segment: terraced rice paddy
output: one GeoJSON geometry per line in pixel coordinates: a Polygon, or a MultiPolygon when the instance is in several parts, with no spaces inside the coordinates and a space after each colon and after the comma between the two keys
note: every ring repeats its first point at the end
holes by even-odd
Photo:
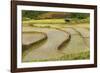
{"type": "Polygon", "coordinates": [[[23,46],[24,46],[27,48],[22,48],[27,50],[23,50],[22,57],[22,61],[25,62],[31,62],[42,61],[46,61],[63,60],[67,60],[84,59],[89,59],[89,31],[87,28],[77,28],[69,27],[57,29],[55,28],[47,28],[31,27],[23,27],[23,46]],[[29,45],[27,47],[25,45],[29,45]]]}
{"type": "Polygon", "coordinates": [[[64,28],[65,31],[70,33],[71,34],[71,38],[69,42],[70,43],[66,43],[65,46],[62,47],[62,51],[67,54],[69,54],[74,53],[72,54],[77,53],[88,51],[89,51],[89,47],[88,46],[90,45],[87,46],[85,42],[87,40],[81,36],[78,30],[77,32],[76,29],[70,28],[64,28]],[[67,45],[66,46],[66,44],[67,44],[67,45]]]}
{"type": "Polygon", "coordinates": [[[38,41],[43,39],[46,38],[46,34],[39,32],[41,33],[37,32],[27,32],[23,33],[23,34],[22,38],[23,37],[22,41],[23,39],[23,45],[28,45],[33,44],[38,41]]]}

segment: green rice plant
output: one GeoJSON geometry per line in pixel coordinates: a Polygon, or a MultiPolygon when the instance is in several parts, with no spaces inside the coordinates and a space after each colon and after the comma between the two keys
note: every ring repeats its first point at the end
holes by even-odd
{"type": "Polygon", "coordinates": [[[63,19],[48,19],[34,20],[34,19],[26,21],[22,21],[23,27],[25,25],[34,26],[34,24],[45,24],[43,25],[51,24],[52,25],[59,24],[63,25],[64,24],[70,25],[77,24],[85,23],[89,23],[89,18],[85,19],[79,19],[73,18],[73,20],[72,18],[70,22],[67,22],[63,19]]]}
{"type": "Polygon", "coordinates": [[[23,24],[29,24],[27,23],[32,24],[61,24],[59,23],[64,24],[65,24],[65,23],[64,19],[42,19],[40,20],[35,20],[23,21],[23,24]]]}
{"type": "Polygon", "coordinates": [[[64,60],[76,60],[85,59],[89,59],[90,57],[90,52],[88,51],[86,52],[82,52],[74,54],[71,54],[67,55],[67,54],[64,55],[59,59],[64,60]]]}
{"type": "Polygon", "coordinates": [[[90,59],[90,52],[88,51],[84,52],[77,53],[69,54],[65,54],[62,56],[57,58],[53,58],[43,59],[34,59],[31,61],[29,62],[40,62],[53,61],[63,61],[67,60],[65,61],[70,60],[81,60],[90,59]]]}

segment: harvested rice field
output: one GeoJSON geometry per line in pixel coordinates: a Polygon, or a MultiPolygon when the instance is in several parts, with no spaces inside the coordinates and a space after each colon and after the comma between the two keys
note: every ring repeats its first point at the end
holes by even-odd
{"type": "Polygon", "coordinates": [[[27,45],[27,48],[23,48],[22,59],[23,62],[32,62],[37,61],[35,62],[40,61],[48,61],[65,60],[82,59],[89,59],[89,30],[85,28],[77,28],[79,29],[71,27],[63,28],[51,28],[29,27],[23,27],[23,46],[27,45]],[[40,44],[42,45],[39,45],[40,44]]]}

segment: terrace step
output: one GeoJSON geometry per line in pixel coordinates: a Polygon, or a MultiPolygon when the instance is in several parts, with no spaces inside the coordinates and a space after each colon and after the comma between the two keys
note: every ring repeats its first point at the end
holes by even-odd
{"type": "Polygon", "coordinates": [[[77,31],[78,31],[83,38],[87,38],[90,37],[90,34],[88,29],[84,28],[73,28],[77,31]]]}
{"type": "Polygon", "coordinates": [[[77,56],[81,55],[77,53],[83,53],[89,51],[89,37],[86,36],[89,34],[84,32],[83,28],[81,29],[82,28],[78,28],[83,31],[76,30],[74,27],[69,27],[60,29],[46,28],[29,27],[25,27],[24,29],[23,27],[23,32],[40,32],[40,31],[46,34],[47,35],[47,39],[45,43],[44,43],[40,46],[39,46],[35,49],[32,47],[28,49],[31,49],[31,51],[27,50],[25,51],[28,51],[26,55],[25,56],[24,58],[23,56],[23,62],[29,62],[38,61],[49,60],[53,60],[60,59],[62,56],[62,58],[66,55],[73,56],[71,55],[78,54],[77,56]],[[86,35],[85,38],[82,34],[84,33],[86,35]],[[87,46],[88,44],[88,48],[87,46]]]}
{"type": "Polygon", "coordinates": [[[35,44],[42,41],[47,39],[47,35],[45,33],[39,32],[23,32],[22,37],[22,50],[25,51],[26,50],[35,44]]]}
{"type": "Polygon", "coordinates": [[[90,39],[89,39],[90,37],[90,33],[88,29],[86,28],[74,28],[80,35],[81,36],[82,36],[84,42],[89,49],[90,47],[90,39]]]}
{"type": "Polygon", "coordinates": [[[44,45],[43,45],[40,47],[36,49],[34,49],[29,52],[28,53],[23,59],[24,63],[25,62],[31,61],[35,59],[35,60],[42,59],[46,59],[56,57],[62,56],[62,54],[58,52],[59,45],[60,46],[64,41],[69,40],[69,38],[70,34],[66,33],[63,31],[57,29],[45,28],[32,28],[30,27],[28,28],[29,27],[23,29],[24,33],[26,30],[27,32],[31,31],[32,33],[32,31],[37,32],[41,32],[39,31],[46,33],[47,35],[47,40],[44,45]]]}
{"type": "Polygon", "coordinates": [[[47,37],[46,34],[45,34],[41,32],[23,32],[22,37],[22,44],[27,46],[35,43],[47,37]]]}
{"type": "MultiPolygon", "coordinates": [[[[71,38],[69,42],[69,43],[66,44],[65,42],[65,44],[62,48],[61,46],[62,50],[61,51],[66,54],[71,54],[83,52],[90,50],[89,49],[84,41],[83,37],[81,36],[79,32],[78,32],[73,28],[63,28],[61,29],[71,34],[71,38]]],[[[87,41],[89,42],[88,39],[87,41]]]]}

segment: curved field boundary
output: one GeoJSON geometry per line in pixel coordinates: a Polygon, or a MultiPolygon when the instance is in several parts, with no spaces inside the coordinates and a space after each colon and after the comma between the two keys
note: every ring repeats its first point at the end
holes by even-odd
{"type": "Polygon", "coordinates": [[[59,45],[60,45],[65,41],[69,39],[69,34],[64,32],[64,31],[59,30],[55,29],[47,28],[25,28],[26,31],[34,31],[39,32],[40,31],[46,33],[48,38],[44,45],[43,45],[40,47],[36,49],[32,50],[24,57],[23,61],[32,61],[34,59],[43,59],[53,57],[57,56],[55,57],[60,56],[55,54],[59,53],[57,51],[59,47],[59,45]]]}
{"type": "MultiPolygon", "coordinates": [[[[67,39],[62,42],[63,43],[59,45],[58,48],[58,49],[62,46],[64,42],[68,42],[70,40],[71,36],[71,34],[70,33],[63,30],[59,28],[52,28],[53,29],[59,30],[65,32],[67,35],[67,39]]],[[[32,31],[23,31],[26,32],[40,32],[35,30],[34,30],[32,31]]],[[[46,32],[46,31],[41,32],[44,33],[47,35],[46,32]]],[[[43,26],[43,28],[44,28],[44,27],[43,26]]],[[[41,29],[41,31],[42,31],[42,30],[41,29]]],[[[47,36],[47,37],[48,37],[49,36],[47,36]]],[[[50,28],[50,29],[51,29],[51,28],[50,28]]]]}
{"type": "Polygon", "coordinates": [[[62,28],[62,30],[63,30],[70,33],[71,34],[71,38],[69,42],[67,43],[65,42],[64,44],[66,45],[63,46],[61,51],[66,54],[72,54],[82,52],[88,51],[89,49],[84,42],[83,38],[82,37],[79,33],[80,32],[78,32],[74,29],[72,27],[70,28],[62,28]],[[70,32],[70,30],[71,30],[71,31],[70,32]]]}
{"type": "Polygon", "coordinates": [[[80,35],[84,38],[89,38],[90,36],[89,30],[85,28],[72,28],[74,29],[78,32],[79,32],[80,35]]]}
{"type": "Polygon", "coordinates": [[[70,33],[59,28],[55,28],[58,30],[60,30],[70,35],[68,35],[69,38],[63,41],[61,45],[58,46],[58,50],[61,50],[65,43],[68,44],[71,38],[71,34],[70,33]]]}
{"type": "Polygon", "coordinates": [[[62,30],[68,33],[72,36],[74,35],[78,35],[80,33],[78,33],[75,31],[74,31],[73,27],[68,27],[64,28],[61,28],[62,30]]]}
{"type": "Polygon", "coordinates": [[[82,37],[85,44],[88,48],[90,48],[90,44],[89,37],[90,37],[89,30],[85,28],[72,28],[77,32],[78,32],[81,37],[82,37]]]}
{"type": "MultiPolygon", "coordinates": [[[[89,57],[89,47],[88,49],[84,43],[83,38],[80,34],[79,32],[78,32],[74,29],[72,27],[68,28],[61,29],[57,28],[56,29],[46,28],[48,29],[42,28],[37,29],[39,30],[35,29],[38,28],[36,27],[33,29],[28,28],[30,29],[28,30],[24,29],[27,30],[24,32],[28,32],[32,31],[30,32],[36,31],[34,32],[39,31],[40,31],[46,34],[47,34],[47,38],[48,38],[51,36],[52,38],[52,33],[56,33],[55,30],[57,31],[61,31],[59,32],[64,31],[62,32],[68,34],[67,37],[67,39],[63,38],[66,40],[63,40],[60,44],[59,43],[57,47],[57,44],[56,47],[53,47],[49,48],[51,47],[49,46],[53,46],[55,42],[54,42],[52,41],[51,45],[50,44],[47,46],[44,45],[47,44],[48,40],[48,39],[46,41],[43,45],[42,43],[42,46],[37,47],[39,48],[33,49],[31,47],[32,50],[28,52],[26,56],[23,58],[23,62],[32,62],[36,61],[34,62],[38,61],[36,62],[43,61],[52,61],[56,60],[54,61],[59,60],[68,60],[72,59],[70,60],[81,59],[88,59],[89,57]],[[49,33],[49,37],[48,37],[48,33],[49,33]],[[48,30],[49,29],[51,30],[48,30]]],[[[54,34],[56,37],[57,39],[58,37],[60,41],[60,39],[58,35],[54,34]]],[[[57,40],[56,43],[58,43],[58,42],[57,40]]]]}
{"type": "MultiPolygon", "coordinates": [[[[45,33],[41,32],[27,32],[23,32],[23,34],[26,33],[28,33],[29,36],[29,33],[32,34],[34,35],[33,36],[35,35],[33,34],[35,33],[37,33],[42,35],[42,37],[38,39],[32,41],[27,44],[24,44],[23,42],[22,48],[23,46],[23,51],[29,48],[33,45],[47,39],[47,35],[45,33]]],[[[32,37],[34,38],[34,39],[36,38],[32,37]]],[[[25,39],[24,38],[24,40],[25,40],[25,39]]]]}
{"type": "Polygon", "coordinates": [[[59,45],[58,50],[61,50],[65,43],[68,44],[71,38],[71,35],[69,35],[69,38],[67,40],[63,41],[61,45],[59,45]]]}

